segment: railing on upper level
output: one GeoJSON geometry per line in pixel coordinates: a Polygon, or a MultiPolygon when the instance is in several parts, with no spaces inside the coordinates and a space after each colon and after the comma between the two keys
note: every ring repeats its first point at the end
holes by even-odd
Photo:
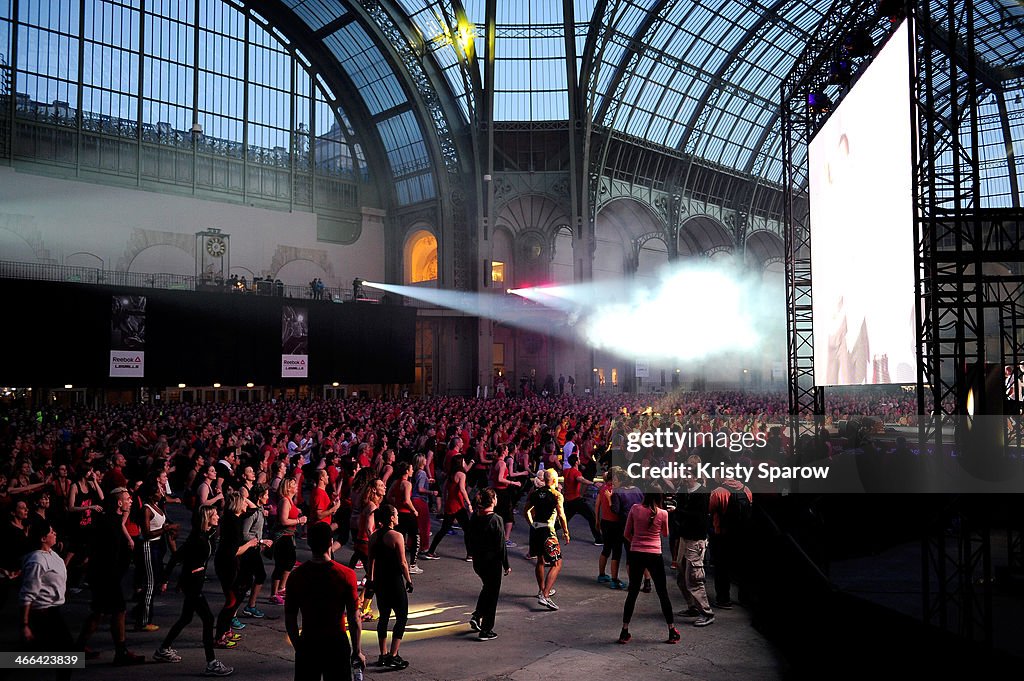
{"type": "MultiPolygon", "coordinates": [[[[246,295],[263,295],[299,299],[322,300],[340,302],[353,300],[352,288],[326,287],[317,295],[309,285],[287,285],[277,280],[262,279],[245,282],[215,278],[199,278],[194,276],[164,273],[146,273],[113,271],[87,267],[7,261],[0,261],[0,278],[9,279],[35,280],[132,288],[149,288],[194,291],[221,291],[227,294],[246,295]]],[[[358,299],[380,303],[383,293],[362,288],[358,299]]]]}

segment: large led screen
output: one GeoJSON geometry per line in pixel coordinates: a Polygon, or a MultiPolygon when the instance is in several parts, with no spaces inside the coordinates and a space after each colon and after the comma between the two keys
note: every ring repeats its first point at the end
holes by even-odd
{"type": "Polygon", "coordinates": [[[908,27],[904,21],[810,143],[808,151],[815,383],[820,386],[913,383],[916,379],[914,258],[910,94],[908,27]]]}

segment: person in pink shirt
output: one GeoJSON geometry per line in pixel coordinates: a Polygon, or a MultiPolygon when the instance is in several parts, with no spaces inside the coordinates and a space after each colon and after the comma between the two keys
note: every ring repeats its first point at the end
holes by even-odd
{"type": "Polygon", "coordinates": [[[618,641],[622,644],[628,643],[631,638],[629,626],[645,570],[649,572],[659,598],[662,611],[669,630],[667,643],[674,644],[680,642],[680,633],[674,626],[673,612],[667,589],[664,560],[662,554],[662,538],[668,536],[668,513],[662,506],[662,492],[655,488],[645,493],[643,502],[633,506],[627,516],[624,537],[629,543],[629,587],[624,607],[622,628],[618,641]]]}

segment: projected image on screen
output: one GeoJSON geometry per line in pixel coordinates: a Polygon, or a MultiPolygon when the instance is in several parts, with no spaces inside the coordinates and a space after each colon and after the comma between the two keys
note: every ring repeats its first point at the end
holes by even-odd
{"type": "Polygon", "coordinates": [[[903,23],[808,146],[815,384],[820,385],[849,385],[915,382],[914,261],[908,27],[903,23]]]}

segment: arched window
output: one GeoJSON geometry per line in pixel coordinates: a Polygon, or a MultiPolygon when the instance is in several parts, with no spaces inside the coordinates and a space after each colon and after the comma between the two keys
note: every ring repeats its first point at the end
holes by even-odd
{"type": "Polygon", "coordinates": [[[406,271],[406,283],[414,283],[436,281],[438,277],[438,263],[437,238],[427,230],[419,230],[410,236],[407,242],[405,251],[406,271]]]}

